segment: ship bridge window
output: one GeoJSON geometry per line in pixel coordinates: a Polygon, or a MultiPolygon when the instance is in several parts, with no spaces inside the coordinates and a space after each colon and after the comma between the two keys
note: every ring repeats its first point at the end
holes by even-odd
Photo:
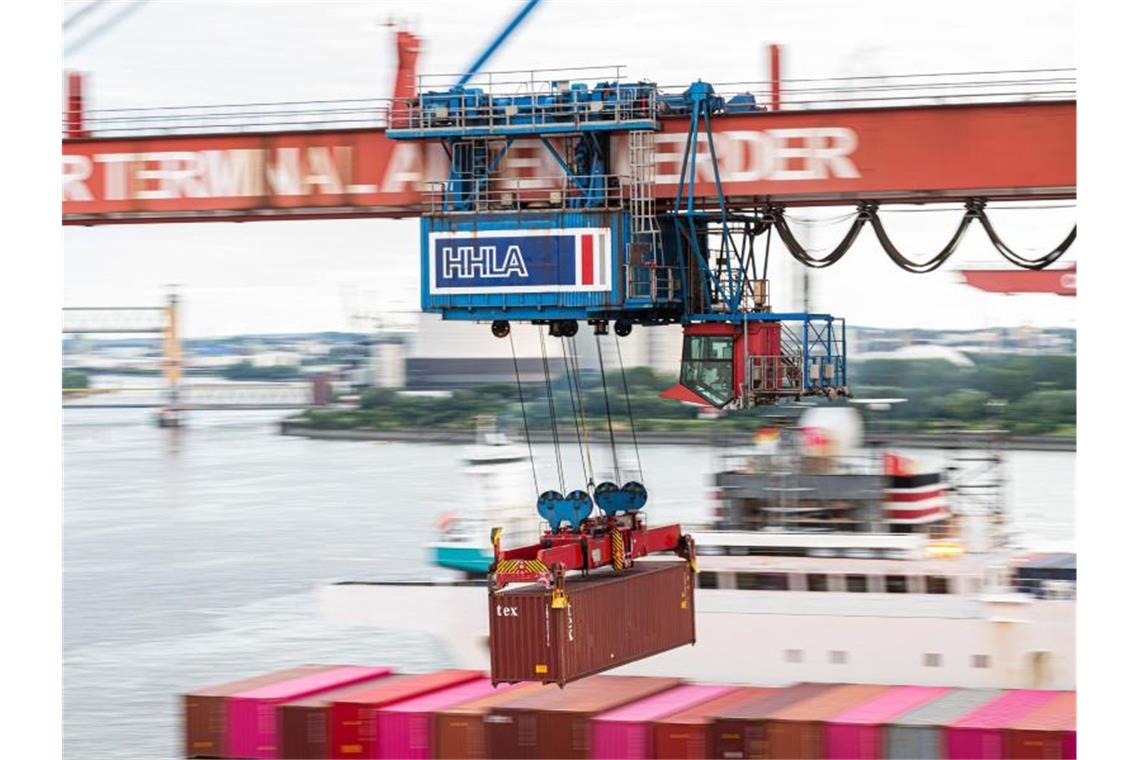
{"type": "Polygon", "coordinates": [[[704,589],[715,589],[719,587],[718,573],[708,572],[698,573],[698,587],[704,589]]]}
{"type": "Polygon", "coordinates": [[[888,575],[885,577],[886,593],[908,593],[907,580],[906,576],[900,575],[888,575]]]}
{"type": "Polygon", "coordinates": [[[681,384],[717,407],[722,407],[733,399],[733,336],[690,335],[685,337],[681,369],[681,384]]]}
{"type": "Polygon", "coordinates": [[[846,577],[846,591],[856,593],[863,593],[867,592],[868,588],[867,576],[860,574],[848,574],[846,577]]]}
{"type": "Polygon", "coordinates": [[[788,579],[786,574],[776,573],[743,573],[737,573],[737,588],[744,590],[777,590],[784,591],[788,590],[788,579]]]}
{"type": "Polygon", "coordinates": [[[811,573],[807,575],[807,586],[809,591],[826,592],[828,588],[827,576],[825,574],[811,573]]]}
{"type": "Polygon", "coordinates": [[[949,585],[947,577],[938,575],[930,575],[925,577],[925,593],[930,594],[949,594],[949,585]]]}

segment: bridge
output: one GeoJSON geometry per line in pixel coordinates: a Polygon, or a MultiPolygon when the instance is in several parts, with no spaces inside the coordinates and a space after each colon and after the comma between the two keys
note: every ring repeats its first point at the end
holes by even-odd
{"type": "Polygon", "coordinates": [[[63,334],[155,335],[162,339],[161,380],[159,385],[71,389],[63,389],[63,409],[158,409],[157,424],[171,427],[180,425],[182,413],[192,411],[294,410],[329,404],[334,396],[333,385],[328,374],[320,374],[305,382],[259,383],[255,382],[199,383],[183,384],[182,343],[178,327],[181,304],[178,295],[171,292],[165,307],[68,307],[63,310],[63,334]]]}

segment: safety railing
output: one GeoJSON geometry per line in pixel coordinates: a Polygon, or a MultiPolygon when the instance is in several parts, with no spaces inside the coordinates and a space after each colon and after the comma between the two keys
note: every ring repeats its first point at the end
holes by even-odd
{"type": "Polygon", "coordinates": [[[754,395],[801,395],[805,392],[804,381],[804,358],[802,354],[781,353],[776,355],[761,355],[748,357],[746,376],[749,380],[750,391],[754,395]]]}
{"type": "Polygon", "coordinates": [[[623,81],[623,66],[507,72],[490,72],[474,77],[462,88],[452,87],[453,75],[423,75],[419,78],[416,96],[408,101],[394,104],[390,116],[389,132],[393,138],[433,134],[460,135],[470,134],[523,133],[548,129],[568,131],[620,128],[633,125],[652,126],[657,115],[656,84],[623,81]]]}
{"type": "MultiPolygon", "coordinates": [[[[817,110],[862,107],[888,107],[974,103],[1071,100],[1077,97],[1076,69],[1071,68],[947,72],[939,73],[784,79],[776,83],[767,80],[714,83],[715,92],[726,99],[725,112],[761,111],[770,109],[774,85],[778,89],[780,110],[817,110]]],[[[690,85],[659,85],[660,101],[666,106],[680,96],[690,85]]]]}
{"type": "Polygon", "coordinates": [[[680,301],[680,277],[678,268],[670,266],[659,266],[651,262],[647,264],[626,263],[626,301],[641,301],[655,304],[680,301]]]}
{"type": "MultiPolygon", "coordinates": [[[[410,108],[408,102],[395,102],[387,98],[364,98],[89,110],[82,113],[83,130],[92,137],[126,137],[146,135],[320,131],[398,127],[423,129],[437,116],[433,104],[410,108]]],[[[1077,94],[1075,68],[1049,68],[847,77],[785,79],[778,83],[781,110],[804,110],[1000,102],[1073,100],[1077,94]]],[[[536,106],[541,97],[554,97],[554,106],[541,109],[542,118],[566,118],[598,106],[582,106],[580,90],[574,90],[571,83],[585,86],[590,93],[606,81],[614,92],[636,92],[644,83],[626,81],[621,66],[488,73],[473,78],[466,87],[480,89],[490,101],[474,111],[465,109],[463,119],[521,117],[522,111],[506,117],[507,103],[494,104],[494,99],[522,98],[536,106]]],[[[769,108],[773,82],[756,80],[712,83],[717,93],[726,99],[725,112],[757,112],[769,108]]],[[[667,104],[690,86],[686,85],[652,85],[653,104],[614,108],[605,118],[633,121],[669,115],[667,104]]],[[[457,76],[440,75],[420,77],[420,93],[446,96],[457,76]]],[[[68,122],[66,112],[61,122],[65,136],[68,122]]]]}
{"type": "Polygon", "coordinates": [[[558,210],[613,209],[620,208],[626,195],[626,183],[620,175],[590,175],[582,177],[561,176],[513,178],[507,177],[487,179],[474,178],[424,183],[429,213],[440,214],[459,212],[503,212],[527,210],[558,210]]]}

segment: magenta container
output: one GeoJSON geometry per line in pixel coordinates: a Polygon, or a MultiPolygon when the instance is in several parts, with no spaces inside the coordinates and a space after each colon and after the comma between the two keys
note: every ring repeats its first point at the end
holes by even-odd
{"type": "Polygon", "coordinates": [[[1002,730],[1013,720],[1033,709],[1058,696],[1062,692],[1038,690],[1018,690],[1009,692],[948,725],[944,733],[945,756],[950,760],[999,760],[1004,757],[1002,730]]]}
{"type": "MultiPolygon", "coordinates": [[[[485,697],[496,691],[489,678],[481,678],[448,688],[397,702],[376,710],[376,758],[388,758],[405,760],[434,758],[432,718],[435,712],[485,697]]],[[[501,691],[511,688],[504,685],[501,691]]]]}
{"type": "Polygon", "coordinates": [[[392,672],[388,667],[344,666],[252,689],[226,698],[226,757],[231,758],[277,758],[280,746],[275,705],[280,703],[302,698],[383,676],[392,672]]]}
{"type": "Polygon", "coordinates": [[[823,730],[825,757],[831,760],[877,760],[884,756],[883,725],[908,711],[915,709],[948,693],[952,689],[940,687],[900,686],[889,690],[856,707],[829,718],[823,730]]]}
{"type": "Polygon", "coordinates": [[[631,760],[654,757],[653,738],[653,722],[720,696],[734,689],[730,686],[700,685],[682,685],[594,717],[591,722],[591,757],[596,759],[615,760],[631,760]]]}

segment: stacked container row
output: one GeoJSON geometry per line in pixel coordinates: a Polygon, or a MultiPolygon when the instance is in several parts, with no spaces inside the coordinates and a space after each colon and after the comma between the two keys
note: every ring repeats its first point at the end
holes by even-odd
{"type": "Polygon", "coordinates": [[[641,758],[905,758],[915,760],[930,758],[1076,758],[1076,695],[1072,692],[808,683],[781,688],[686,684],[678,679],[603,675],[585,678],[562,688],[534,683],[494,686],[487,674],[457,669],[422,675],[391,675],[387,668],[312,664],[198,691],[186,696],[186,756],[229,758],[595,758],[601,760],[641,758]]]}

